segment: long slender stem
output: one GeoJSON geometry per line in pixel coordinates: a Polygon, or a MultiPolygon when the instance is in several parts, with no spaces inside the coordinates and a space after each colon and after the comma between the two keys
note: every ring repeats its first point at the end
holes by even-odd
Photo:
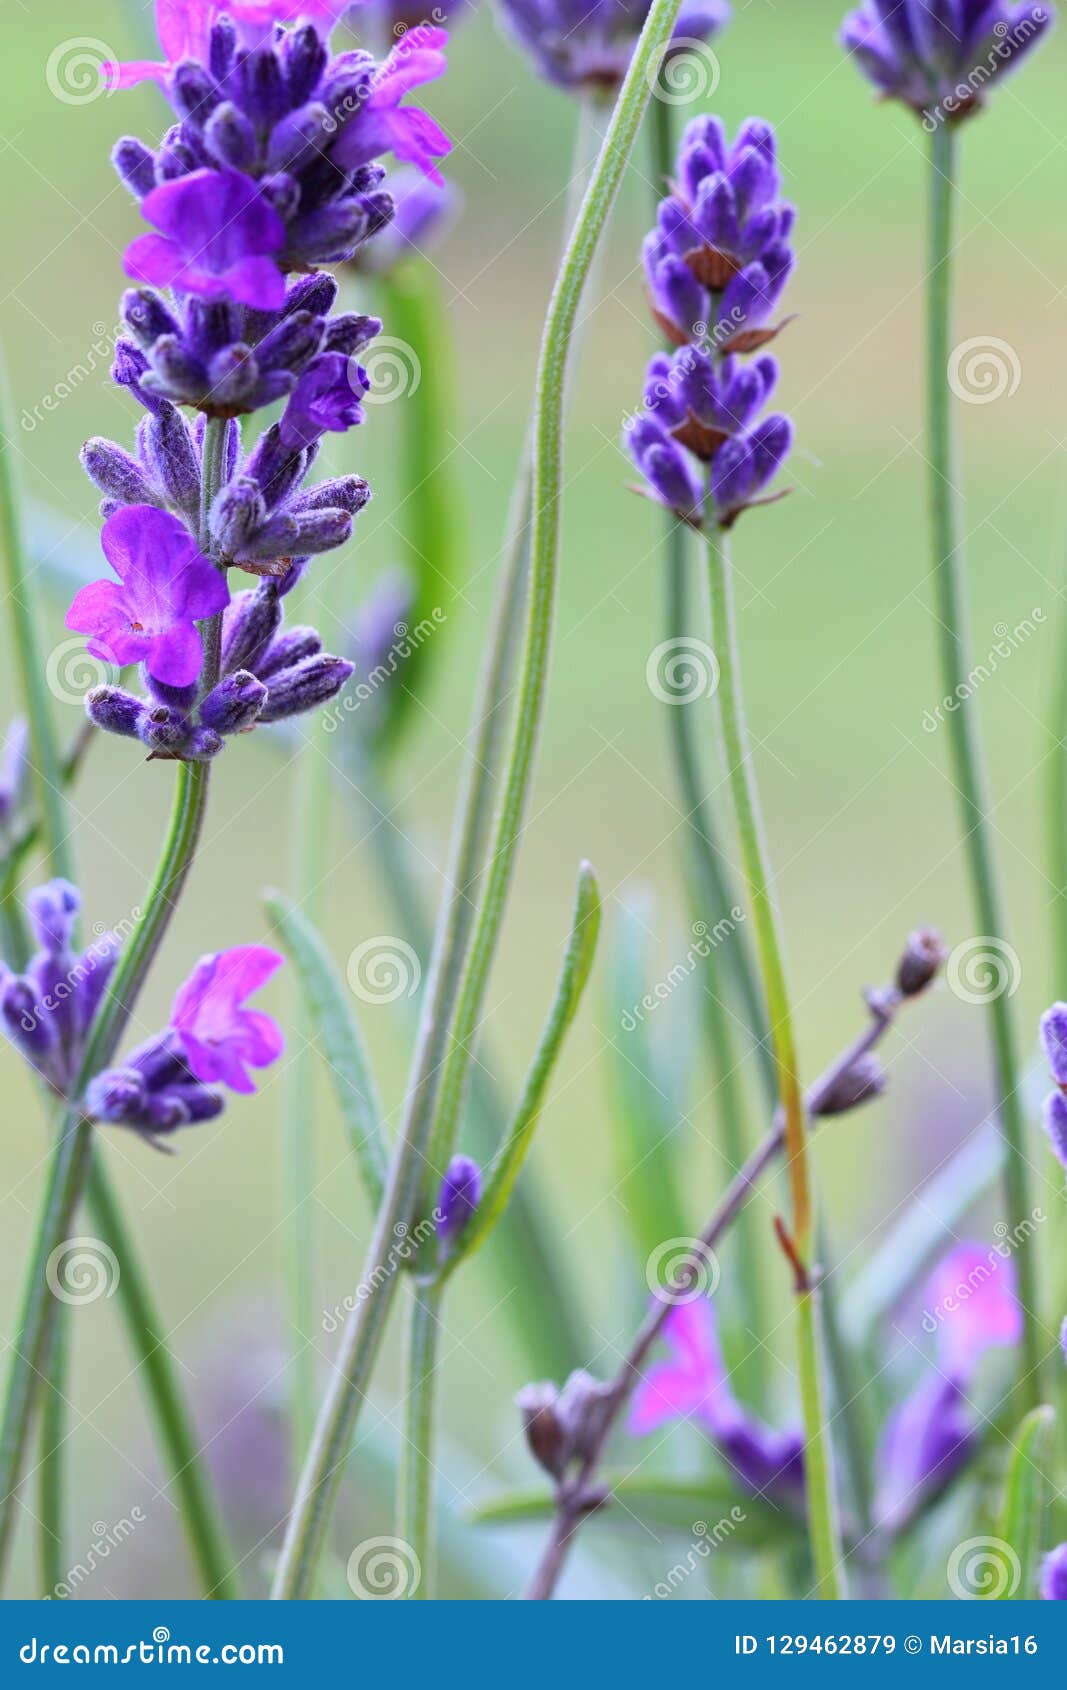
{"type": "MultiPolygon", "coordinates": [[[[67,1238],[88,1176],[92,1151],[92,1128],[74,1101],[65,1110],[26,1277],[19,1334],[12,1356],[0,1437],[0,1573],[2,1577],[14,1530],[16,1493],[37,1391],[46,1369],[59,1301],[51,1289],[49,1263],[67,1238]]],[[[93,1022],[72,1094],[78,1100],[90,1078],[109,1065],[169,922],[193,860],[203,818],[208,782],[207,764],[181,764],[174,806],[161,858],[133,932],[120,955],[106,995],[93,1022]]]]}
{"type": "Polygon", "coordinates": [[[433,1504],[437,1421],[436,1376],[444,1283],[420,1283],[414,1288],[411,1303],[407,1358],[404,1427],[397,1481],[397,1533],[415,1552],[421,1575],[408,1592],[412,1598],[429,1599],[435,1592],[435,1544],[433,1504]]]}
{"type": "MultiPolygon", "coordinates": [[[[939,123],[931,136],[928,289],[927,379],[929,485],[933,544],[932,564],[944,692],[960,701],[947,725],[975,911],[982,935],[1000,946],[1006,946],[1006,925],[991,838],[987,777],[974,689],[965,685],[972,663],[960,486],[952,397],[948,379],[953,329],[953,253],[958,141],[954,124],[939,123]]],[[[1005,1174],[1006,1223],[1013,1228],[1032,1214],[1022,1106],[1021,1078],[1010,994],[1002,989],[988,995],[999,1125],[1006,1145],[1005,1174]]],[[[1039,1334],[1035,1242],[1024,1238],[1016,1253],[1018,1292],[1024,1319],[1023,1350],[1025,1365],[1019,1393],[1029,1408],[1040,1403],[1043,1348],[1039,1334]]]]}
{"type": "MultiPolygon", "coordinates": [[[[546,683],[556,584],[563,403],[570,344],[583,286],[623,175],[650,92],[650,74],[673,29],[681,0],[653,0],[557,278],[547,317],[536,386],[533,439],[531,564],[524,653],[500,808],[494,828],[488,877],[464,970],[465,947],[456,940],[465,923],[465,886],[446,908],[430,980],[407,1109],[387,1191],[373,1234],[364,1294],[345,1327],[338,1362],[299,1484],[272,1592],[276,1598],[305,1597],[321,1549],[362,1396],[376,1357],[396,1275],[390,1271],[396,1224],[406,1224],[416,1196],[434,1122],[438,1068],[453,1036],[452,1051],[468,1045],[482,992],[499,933],[538,736],[546,683]],[[453,1014],[458,988],[463,1011],[453,1014]]],[[[483,815],[467,802],[456,859],[462,862],[464,841],[483,827],[483,815]]],[[[463,1074],[453,1104],[459,1106],[463,1074]]]]}
{"type": "MultiPolygon", "coordinates": [[[[585,1460],[557,1489],[554,1520],[542,1556],[526,1592],[527,1599],[542,1600],[552,1597],[570,1548],[594,1498],[600,1500],[595,1483],[609,1438],[641,1379],[654,1346],[675,1304],[667,1299],[654,1299],[613,1381],[593,1429],[585,1460]]],[[[680,1264],[679,1289],[684,1290],[687,1271],[694,1280],[706,1266],[706,1252],[717,1248],[735,1223],[765,1173],[779,1159],[786,1142],[785,1120],[780,1107],[769,1132],[727,1187],[687,1264],[680,1264]]],[[[868,996],[871,1017],[865,1030],[845,1048],[807,1094],[806,1109],[816,1120],[844,1076],[881,1041],[894,1023],[903,1000],[893,987],[868,996]]]]}
{"type": "Polygon", "coordinates": [[[801,1091],[782,946],[772,892],[750,744],[745,719],[732,581],[727,536],[708,518],[708,563],[715,645],[720,667],[719,700],[729,779],[734,800],[742,858],[751,901],[778,1076],[778,1088],[784,1117],[787,1171],[791,1197],[791,1242],[797,1265],[797,1315],[800,1393],[805,1431],[805,1467],[810,1539],[819,1595],[831,1599],[841,1595],[839,1532],[823,1400],[817,1326],[817,1291],[811,1282],[812,1208],[804,1103],[801,1091]]]}
{"type": "Polygon", "coordinates": [[[1048,770],[1046,827],[1048,846],[1047,872],[1053,888],[1053,899],[1049,917],[1052,933],[1053,997],[1067,997],[1067,662],[1063,659],[1067,648],[1067,593],[1061,607],[1056,650],[1056,679],[1051,691],[1051,710],[1048,727],[1048,770]]]}
{"type": "Polygon", "coordinates": [[[94,1222],[114,1254],[118,1270],[117,1294],[131,1342],[148,1382],[150,1404],[156,1420],[158,1437],[167,1457],[190,1551],[208,1599],[239,1599],[240,1587],[233,1570],[235,1563],[205,1470],[195,1429],[182,1394],[165,1338],[164,1324],[152,1302],[144,1272],[112,1188],[98,1157],[89,1174],[87,1197],[94,1222]]]}

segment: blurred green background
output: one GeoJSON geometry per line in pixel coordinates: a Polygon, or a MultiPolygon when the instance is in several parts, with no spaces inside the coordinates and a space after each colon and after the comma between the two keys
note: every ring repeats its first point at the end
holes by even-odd
{"type": "MultiPolygon", "coordinates": [[[[712,104],[731,128],[752,112],[777,124],[788,195],[799,204],[798,257],[778,400],[797,419],[792,498],[741,523],[736,548],[750,709],[790,951],[804,1069],[812,1076],[860,1024],[859,987],[886,978],[911,926],[934,923],[955,943],[973,934],[943,736],[922,724],[940,698],[926,569],[921,411],[924,137],[912,118],[877,104],[836,48],[839,0],[746,0],[716,48],[722,76],[712,104]]],[[[487,1025],[509,1089],[518,1085],[548,1003],[581,856],[597,865],[609,920],[636,881],[652,892],[651,941],[665,973],[688,944],[664,712],[644,682],[647,654],[664,637],[658,514],[625,490],[631,474],[617,441],[653,346],[636,257],[654,193],[646,146],[639,147],[592,293],[567,437],[561,597],[547,729],[487,1025]]],[[[976,656],[1038,610],[1037,629],[980,689],[995,786],[995,820],[1022,977],[1016,1002],[1028,1054],[1039,1011],[1067,985],[1054,974],[1043,810],[1053,698],[1063,658],[1065,308],[1063,34],[1044,47],[965,135],[958,337],[1007,341],[1022,375],[1014,394],[961,409],[976,656]]],[[[537,79],[482,5],[454,31],[449,75],[425,100],[457,140],[448,171],[465,195],[464,212],[434,260],[459,375],[450,466],[467,509],[466,580],[442,601],[429,690],[390,769],[400,823],[416,842],[435,898],[451,815],[570,170],[574,103],[537,79]]],[[[99,523],[76,453],[90,433],[129,441],[136,411],[107,381],[123,249],[139,224],[107,161],[118,133],[158,134],[165,109],[154,89],[66,104],[51,93],[45,67],[58,44],[83,32],[126,58],[142,55],[149,20],[130,4],[0,1],[7,75],[0,164],[6,218],[2,332],[14,390],[23,483],[91,554],[99,523]]],[[[194,1399],[207,1406],[220,1359],[252,1381],[264,1346],[278,1345],[285,1205],[279,1169],[284,1083],[268,1076],[256,1101],[234,1100],[221,1125],[190,1134],[168,1160],[115,1131],[107,1144],[194,1399]]],[[[983,1013],[942,988],[893,1037],[890,1097],[822,1138],[818,1164],[847,1277],[915,1184],[981,1121],[989,1099],[983,1013]]],[[[643,1294],[643,1265],[629,1236],[613,1150],[607,1047],[618,1038],[600,965],[553,1091],[532,1158],[592,1326],[591,1364],[609,1369],[643,1294]]],[[[72,1531],[143,1508],[149,1520],[84,1594],[187,1593],[180,1536],[158,1475],[114,1305],[77,1310],[72,1531]]],[[[291,749],[258,736],[229,750],[218,768],[202,860],[140,1010],[145,1027],[159,1024],[176,986],[202,951],[265,937],[260,889],[290,883],[294,790],[291,749]]],[[[472,1268],[451,1300],[443,1393],[446,1434],[464,1451],[463,1496],[450,1471],[443,1492],[457,1503],[531,1476],[510,1399],[531,1372],[490,1273],[472,1268]]],[[[118,923],[142,892],[169,800],[169,774],[114,740],[97,746],[73,797],[78,865],[90,922],[118,923]]],[[[338,605],[355,606],[379,571],[398,559],[399,404],[378,406],[341,450],[376,493],[328,591],[338,605]]],[[[43,1171],[44,1122],[25,1069],[7,1052],[0,1168],[4,1333],[9,1335],[43,1171]]],[[[314,1095],[322,1309],[332,1309],[357,1281],[368,1221],[327,1086],[314,1095]]],[[[340,964],[363,938],[394,931],[361,818],[339,790],[329,843],[325,930],[340,964]]],[[[699,1071],[678,1137],[691,1229],[699,1227],[724,1177],[713,1093],[699,1071]]],[[[397,1007],[359,1006],[393,1120],[402,1094],[409,1026],[397,1007]]],[[[362,1448],[350,1466],[345,1518],[387,1532],[391,1521],[362,1448]]],[[[398,1372],[391,1347],[363,1426],[395,1442],[398,1372]]],[[[1042,1147],[1033,1109],[1038,1196],[1048,1211],[1061,1185],[1042,1147]]],[[[779,1408],[791,1405],[789,1330],[777,1331],[779,1408]]],[[[47,649],[63,645],[62,602],[47,596],[47,649]]],[[[757,1211],[775,1289],[771,1196],[757,1211]]],[[[682,995],[657,1012],[669,1037],[688,1014],[682,995]]],[[[55,706],[64,739],[82,719],[74,697],[55,706]]],[[[26,1529],[20,1590],[32,1590],[26,1529]]],[[[324,1374],[336,1339],[317,1336],[324,1374]]]]}

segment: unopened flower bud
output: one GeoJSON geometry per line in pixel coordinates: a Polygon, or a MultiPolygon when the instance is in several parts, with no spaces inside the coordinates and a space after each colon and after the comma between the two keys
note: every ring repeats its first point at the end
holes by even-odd
{"type": "Polygon", "coordinates": [[[898,967],[897,986],[903,997],[916,996],[925,990],[936,976],[944,962],[947,954],[940,935],[932,928],[916,929],[910,934],[898,967]]]}
{"type": "Polygon", "coordinates": [[[868,1054],[858,1058],[852,1065],[836,1077],[815,1111],[820,1117],[839,1115],[853,1110],[883,1093],[888,1083],[886,1073],[880,1062],[872,1055],[868,1054]]]}
{"type": "Polygon", "coordinates": [[[526,1439],[531,1453],[540,1466],[557,1480],[561,1477],[567,1465],[568,1451],[567,1437],[557,1412],[558,1394],[555,1386],[548,1382],[527,1385],[516,1396],[516,1404],[522,1417],[526,1439]]]}
{"type": "Polygon", "coordinates": [[[465,1228],[475,1211],[481,1198],[482,1184],[481,1170],[476,1162],[464,1155],[456,1155],[451,1160],[439,1190],[436,1209],[435,1222],[439,1244],[444,1252],[449,1250],[465,1228]]]}

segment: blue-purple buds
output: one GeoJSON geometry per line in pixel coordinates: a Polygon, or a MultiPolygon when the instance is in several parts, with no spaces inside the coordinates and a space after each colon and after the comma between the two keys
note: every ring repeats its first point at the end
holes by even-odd
{"type": "Polygon", "coordinates": [[[445,1254],[452,1248],[473,1215],[481,1198],[482,1178],[479,1166],[469,1157],[457,1153],[451,1160],[439,1190],[435,1214],[435,1223],[440,1251],[445,1254]]]}
{"type": "Polygon", "coordinates": [[[81,901],[77,890],[64,880],[55,880],[31,891],[26,898],[27,915],[37,947],[23,974],[15,974],[0,965],[0,1023],[7,1037],[54,1091],[66,1096],[81,1060],[86,1033],[112,973],[120,941],[112,933],[103,933],[82,953],[73,952],[73,936],[81,901]]]}
{"type": "Polygon", "coordinates": [[[1041,1572],[1041,1598],[1048,1600],[1067,1600],[1067,1543],[1062,1543],[1050,1552],[1043,1561],[1041,1572]]]}
{"type": "Polygon", "coordinates": [[[1054,8],[1048,3],[1015,3],[1011,0],[868,0],[844,19],[840,42],[881,96],[900,100],[920,114],[929,129],[941,122],[958,122],[982,107],[989,87],[1004,78],[1042,38],[1054,18],[1054,8]]]}
{"type": "Polygon", "coordinates": [[[643,411],[625,428],[625,445],[644,478],[646,493],[685,520],[699,526],[709,498],[716,523],[728,528],[743,511],[766,501],[764,492],[783,464],[792,443],[791,423],[779,414],[757,421],[778,380],[778,366],[769,354],[745,362],[780,332],[770,321],[792,268],[793,207],[780,199],[774,132],[762,119],[747,119],[731,147],[717,118],[694,119],[683,136],[673,191],[659,206],[656,225],[642,247],[648,294],[655,322],[677,351],[655,355],[647,369],[643,411]]]}
{"type": "Polygon", "coordinates": [[[122,1065],[95,1076],[86,1090],[85,1104],[88,1115],[106,1124],[127,1125],[151,1140],[174,1131],[181,1127],[213,1119],[222,1112],[225,1103],[221,1094],[195,1078],[177,1035],[170,1029],[131,1052],[122,1065]]]}
{"type": "Polygon", "coordinates": [[[1054,1152],[1062,1164],[1067,1168],[1067,1003],[1057,1002],[1042,1016],[1040,1027],[1042,1040],[1054,1081],[1058,1089],[1048,1096],[1045,1106],[1045,1126],[1054,1152]]]}

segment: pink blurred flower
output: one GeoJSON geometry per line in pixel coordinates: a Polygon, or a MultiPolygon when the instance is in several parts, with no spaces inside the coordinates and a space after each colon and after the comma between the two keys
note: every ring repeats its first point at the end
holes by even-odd
{"type": "Polygon", "coordinates": [[[246,46],[254,46],[267,36],[275,23],[311,22],[328,32],[352,0],[156,0],[156,27],[166,62],[142,61],[104,63],[103,72],[111,88],[127,88],[150,78],[164,85],[175,65],[185,58],[207,59],[211,28],[223,14],[230,16],[246,46]]]}
{"type": "Polygon", "coordinates": [[[976,1242],[966,1242],[953,1249],[938,1263],[928,1282],[925,1293],[926,1308],[937,1323],[940,1370],[952,1378],[969,1380],[980,1357],[989,1347],[1015,1345],[1021,1337],[1022,1315],[1015,1293],[1014,1264],[995,1249],[976,1242]]]}

